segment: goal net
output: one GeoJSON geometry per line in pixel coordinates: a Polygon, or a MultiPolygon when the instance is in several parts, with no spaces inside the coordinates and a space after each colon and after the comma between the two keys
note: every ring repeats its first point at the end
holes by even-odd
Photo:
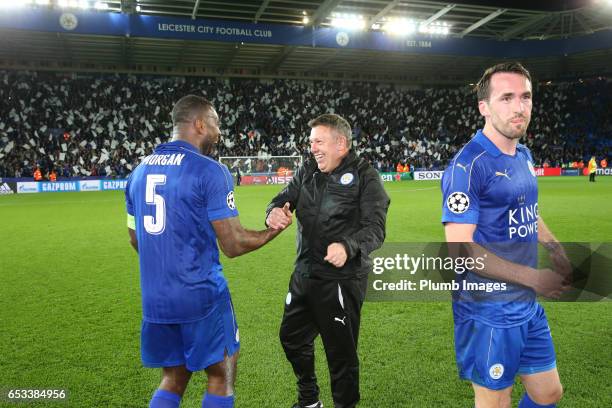
{"type": "Polygon", "coordinates": [[[235,183],[240,185],[261,184],[287,184],[292,178],[294,173],[302,163],[303,159],[301,156],[270,156],[266,157],[252,156],[223,156],[219,158],[219,162],[227,166],[234,179],[235,183]],[[240,181],[237,179],[240,173],[240,181]]]}

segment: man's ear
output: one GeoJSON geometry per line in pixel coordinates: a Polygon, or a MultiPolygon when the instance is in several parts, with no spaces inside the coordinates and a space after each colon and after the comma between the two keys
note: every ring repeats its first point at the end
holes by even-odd
{"type": "Polygon", "coordinates": [[[347,142],[345,138],[341,136],[338,136],[336,142],[336,147],[338,151],[342,151],[347,149],[347,142]]]}
{"type": "Polygon", "coordinates": [[[490,116],[489,106],[488,105],[488,101],[484,100],[482,100],[478,102],[478,105],[480,113],[482,116],[486,117],[490,116]]]}
{"type": "Polygon", "coordinates": [[[200,133],[201,133],[205,132],[206,128],[204,121],[204,120],[197,118],[195,118],[193,122],[194,124],[195,129],[200,133]]]}

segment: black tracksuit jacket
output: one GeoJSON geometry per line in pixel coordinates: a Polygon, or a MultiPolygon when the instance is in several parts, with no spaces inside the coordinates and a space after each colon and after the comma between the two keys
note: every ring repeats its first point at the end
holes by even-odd
{"type": "Polygon", "coordinates": [[[338,167],[329,174],[320,172],[314,159],[310,158],[298,169],[290,183],[272,200],[267,209],[268,214],[274,207],[282,207],[287,201],[295,212],[298,224],[297,243],[297,255],[294,272],[308,278],[329,280],[363,278],[371,271],[370,253],[381,246],[385,238],[385,230],[386,216],[390,200],[383,187],[380,175],[370,164],[356,156],[353,152],[349,152],[338,167]],[[339,242],[345,246],[348,256],[347,261],[342,268],[337,268],[324,260],[329,244],[339,242]]]}

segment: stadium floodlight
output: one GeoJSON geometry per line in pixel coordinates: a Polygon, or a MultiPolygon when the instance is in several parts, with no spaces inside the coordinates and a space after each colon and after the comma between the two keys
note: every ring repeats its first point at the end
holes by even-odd
{"type": "Polygon", "coordinates": [[[366,21],[362,18],[364,17],[359,15],[345,14],[338,14],[333,16],[331,24],[333,27],[346,29],[349,30],[364,30],[366,26],[366,21]]]}
{"type": "Polygon", "coordinates": [[[443,22],[436,21],[428,25],[421,23],[419,27],[419,32],[425,34],[444,35],[448,35],[450,32],[450,24],[443,22]]]}
{"type": "Polygon", "coordinates": [[[310,22],[310,21],[309,17],[305,15],[303,18],[303,24],[306,25],[310,22]]]}
{"type": "Polygon", "coordinates": [[[392,35],[404,36],[412,34],[416,31],[416,24],[412,21],[402,18],[400,19],[392,19],[385,23],[383,27],[384,31],[392,35]]]}
{"type": "Polygon", "coordinates": [[[450,32],[450,24],[443,22],[442,25],[442,34],[444,35],[448,35],[450,32]]]}
{"type": "Polygon", "coordinates": [[[24,6],[28,5],[32,3],[32,0],[0,0],[0,8],[15,8],[24,6]]]}
{"type": "Polygon", "coordinates": [[[109,7],[107,3],[100,2],[96,2],[94,7],[98,10],[107,10],[109,7]]]}

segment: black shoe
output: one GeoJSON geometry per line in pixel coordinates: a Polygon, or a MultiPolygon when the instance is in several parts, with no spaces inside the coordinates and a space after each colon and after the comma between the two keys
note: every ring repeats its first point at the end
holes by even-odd
{"type": "Polygon", "coordinates": [[[315,404],[317,405],[308,406],[304,406],[297,403],[292,406],[292,408],[307,408],[305,407],[312,408],[323,408],[323,403],[320,401],[319,401],[315,404]]]}

